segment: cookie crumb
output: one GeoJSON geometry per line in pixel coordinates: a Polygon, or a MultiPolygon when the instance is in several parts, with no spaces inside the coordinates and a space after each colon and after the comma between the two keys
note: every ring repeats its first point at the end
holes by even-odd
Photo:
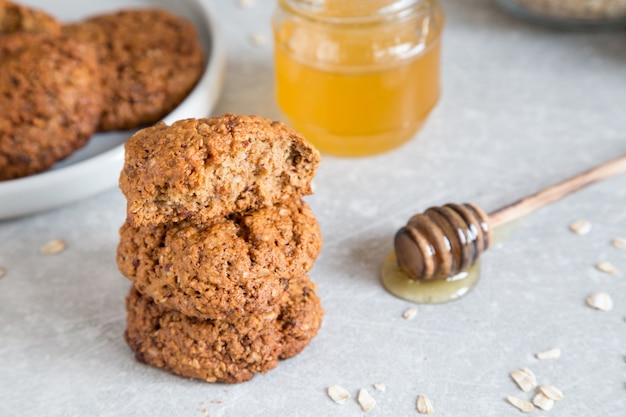
{"type": "Polygon", "coordinates": [[[618,274],[620,271],[612,264],[609,262],[605,261],[597,264],[594,266],[600,271],[609,274],[618,274]]]}
{"type": "Polygon", "coordinates": [[[527,401],[517,398],[518,397],[509,396],[508,398],[507,396],[507,401],[512,405],[521,411],[525,413],[529,413],[533,411],[534,411],[535,407],[533,404],[527,401]]]}
{"type": "Polygon", "coordinates": [[[626,249],[626,238],[617,237],[612,239],[611,244],[614,247],[618,249],[626,249]]]}
{"type": "Polygon", "coordinates": [[[417,411],[421,414],[432,414],[434,411],[432,404],[427,396],[423,395],[419,395],[417,399],[416,405],[417,411]]]}
{"type": "Polygon", "coordinates": [[[376,403],[376,402],[373,397],[369,394],[367,390],[363,389],[360,389],[360,390],[357,397],[358,402],[364,412],[368,412],[372,409],[373,409],[376,403]]]}
{"type": "Polygon", "coordinates": [[[510,376],[523,392],[528,392],[534,389],[537,385],[536,378],[533,372],[527,368],[523,368],[511,372],[510,376]]]}
{"type": "Polygon", "coordinates": [[[267,40],[266,36],[260,33],[251,33],[249,36],[250,42],[255,46],[259,47],[263,47],[267,45],[267,40]]]}
{"type": "Polygon", "coordinates": [[[409,308],[405,311],[404,312],[402,316],[404,319],[409,320],[413,319],[416,315],[417,313],[417,309],[416,307],[413,307],[409,308]]]}
{"type": "Polygon", "coordinates": [[[378,391],[384,392],[386,391],[386,387],[384,383],[381,382],[373,384],[374,388],[378,391]]]}
{"type": "Polygon", "coordinates": [[[605,292],[599,291],[601,292],[596,292],[589,295],[586,299],[586,304],[590,307],[602,311],[608,311],[612,310],[613,306],[613,301],[609,294],[605,292]]]}
{"type": "Polygon", "coordinates": [[[592,226],[590,222],[584,219],[579,219],[570,224],[569,229],[570,227],[570,230],[578,235],[583,235],[588,234],[591,230],[592,226]]]}
{"type": "Polygon", "coordinates": [[[536,353],[535,356],[537,359],[542,360],[552,359],[559,358],[561,354],[561,350],[558,348],[554,348],[549,350],[541,352],[536,353]]]}
{"type": "Polygon", "coordinates": [[[534,405],[541,409],[545,411],[549,411],[553,406],[555,401],[551,399],[541,392],[539,392],[534,396],[532,401],[534,405]]]}
{"type": "Polygon", "coordinates": [[[540,392],[542,393],[548,398],[555,401],[559,401],[563,399],[564,395],[562,391],[555,387],[546,385],[541,385],[539,388],[540,392]]]}
{"type": "Polygon", "coordinates": [[[59,253],[66,249],[67,245],[66,244],[63,240],[59,239],[55,239],[50,241],[44,245],[40,248],[41,253],[42,253],[46,255],[50,255],[59,253]]]}
{"type": "Polygon", "coordinates": [[[0,278],[2,278],[6,273],[6,269],[2,267],[0,267],[0,278]]]}
{"type": "Polygon", "coordinates": [[[329,396],[335,403],[340,404],[344,404],[351,396],[347,390],[340,386],[336,385],[333,385],[328,388],[327,392],[329,396]]]}

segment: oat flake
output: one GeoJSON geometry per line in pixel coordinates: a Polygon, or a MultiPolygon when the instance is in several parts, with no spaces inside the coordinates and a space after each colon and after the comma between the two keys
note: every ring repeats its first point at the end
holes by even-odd
{"type": "Polygon", "coordinates": [[[613,301],[609,294],[605,292],[599,291],[601,292],[596,292],[589,295],[586,299],[586,303],[588,306],[601,311],[608,311],[612,310],[613,306],[613,301]]]}
{"type": "Polygon", "coordinates": [[[605,261],[597,264],[594,266],[600,271],[609,274],[618,274],[620,271],[612,264],[609,262],[605,261]]]}
{"type": "Polygon", "coordinates": [[[523,392],[528,392],[535,388],[537,384],[535,375],[532,371],[527,368],[517,370],[513,371],[510,374],[511,377],[523,392]]]}
{"type": "Polygon", "coordinates": [[[265,46],[267,43],[267,39],[263,34],[259,33],[251,33],[249,36],[250,41],[254,46],[261,47],[265,46]]]}
{"type": "Polygon", "coordinates": [[[588,234],[591,230],[592,226],[590,222],[584,219],[580,219],[576,221],[572,223],[571,223],[569,227],[571,231],[579,235],[583,235],[588,234]]]}
{"type": "Polygon", "coordinates": [[[427,396],[423,395],[419,395],[416,404],[417,411],[421,414],[432,414],[434,411],[432,404],[427,396]]]}
{"type": "Polygon", "coordinates": [[[559,401],[563,399],[564,395],[561,390],[553,386],[541,385],[539,388],[540,392],[542,393],[548,398],[555,401],[559,401]]]}
{"type": "Polygon", "coordinates": [[[376,402],[373,397],[369,394],[367,390],[363,389],[361,389],[358,394],[357,399],[358,402],[364,412],[367,412],[371,410],[375,406],[376,402]]]}
{"type": "Polygon", "coordinates": [[[554,348],[547,351],[539,352],[535,354],[535,357],[540,360],[552,359],[559,358],[561,355],[561,350],[558,348],[554,348]]]}
{"type": "Polygon", "coordinates": [[[545,411],[549,411],[553,406],[555,401],[549,398],[541,392],[539,392],[534,396],[532,401],[534,405],[541,409],[545,411]]]}
{"type": "Polygon", "coordinates": [[[66,249],[67,245],[66,244],[63,240],[59,239],[55,239],[50,241],[44,245],[40,248],[41,253],[48,255],[55,254],[59,253],[66,249]]]}
{"type": "Polygon", "coordinates": [[[518,397],[509,396],[508,398],[507,396],[507,401],[512,405],[521,411],[525,413],[533,412],[535,408],[533,404],[527,401],[517,398],[518,397]]]}
{"type": "Polygon", "coordinates": [[[614,247],[620,249],[626,249],[626,238],[617,237],[612,239],[611,244],[614,247]]]}
{"type": "Polygon", "coordinates": [[[332,400],[338,404],[344,404],[351,396],[349,392],[344,388],[337,385],[333,385],[328,388],[327,393],[332,400]]]}
{"type": "Polygon", "coordinates": [[[417,313],[417,309],[416,307],[412,307],[404,311],[403,315],[402,315],[404,319],[409,320],[413,319],[416,315],[417,313]]]}
{"type": "Polygon", "coordinates": [[[256,3],[256,0],[238,0],[238,3],[239,7],[244,8],[244,9],[253,7],[256,3]]]}

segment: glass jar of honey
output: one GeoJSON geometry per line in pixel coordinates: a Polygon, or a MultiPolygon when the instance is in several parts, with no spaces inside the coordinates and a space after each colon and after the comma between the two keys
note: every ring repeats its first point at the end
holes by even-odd
{"type": "Polygon", "coordinates": [[[278,7],[273,18],[275,53],[276,90],[278,103],[294,128],[299,131],[322,152],[342,156],[362,156],[380,153],[397,147],[414,137],[437,102],[440,94],[440,57],[441,35],[444,22],[443,10],[437,0],[278,0],[278,7]]]}

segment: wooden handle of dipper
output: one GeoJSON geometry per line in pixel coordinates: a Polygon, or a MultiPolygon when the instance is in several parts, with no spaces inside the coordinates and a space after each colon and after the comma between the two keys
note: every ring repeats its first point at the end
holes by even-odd
{"type": "Polygon", "coordinates": [[[478,206],[471,204],[450,204],[440,207],[431,207],[422,214],[415,214],[396,234],[394,243],[399,266],[413,280],[445,279],[466,270],[476,262],[482,252],[488,248],[491,242],[491,232],[494,228],[524,216],[541,207],[558,200],[587,186],[626,171],[626,155],[624,155],[510,204],[487,215],[478,206]]]}
{"type": "Polygon", "coordinates": [[[556,201],[587,186],[621,173],[626,171],[626,155],[610,161],[540,191],[499,209],[489,214],[489,223],[494,228],[524,216],[541,207],[556,201]]]}

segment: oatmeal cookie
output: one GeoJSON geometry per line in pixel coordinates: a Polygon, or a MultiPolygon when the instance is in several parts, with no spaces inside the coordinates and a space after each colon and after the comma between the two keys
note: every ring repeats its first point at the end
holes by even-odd
{"type": "Polygon", "coordinates": [[[320,160],[320,153],[299,134],[282,123],[255,116],[227,115],[205,119],[190,119],[178,121],[169,126],[163,123],[139,131],[125,143],[125,162],[120,178],[120,187],[127,199],[127,220],[135,226],[181,221],[206,222],[212,218],[273,205],[278,202],[297,199],[312,192],[310,184],[320,160]]]}
{"type": "Polygon", "coordinates": [[[33,46],[51,36],[49,34],[41,32],[14,32],[10,34],[0,35],[0,63],[4,60],[9,59],[10,55],[14,55],[20,52],[24,49],[33,46]]]}
{"type": "Polygon", "coordinates": [[[123,274],[134,282],[137,289],[165,307],[177,310],[186,315],[207,319],[230,319],[255,313],[269,311],[280,298],[288,284],[288,277],[302,275],[310,270],[321,249],[322,239],[317,221],[307,204],[299,200],[245,213],[236,213],[201,224],[193,224],[186,221],[155,226],[145,226],[136,228],[126,224],[121,227],[117,256],[118,267],[123,274]]]}
{"type": "Polygon", "coordinates": [[[0,0],[0,35],[18,32],[43,32],[55,35],[61,34],[62,26],[55,18],[40,10],[31,8],[5,0],[0,0]]]}
{"type": "Polygon", "coordinates": [[[281,336],[281,352],[278,359],[287,359],[295,356],[301,352],[317,334],[322,322],[324,311],[321,306],[319,297],[316,292],[316,286],[307,276],[303,276],[290,281],[290,286],[280,302],[278,309],[278,324],[281,336]]]}
{"type": "Polygon", "coordinates": [[[323,310],[315,291],[315,286],[307,276],[291,279],[291,284],[282,301],[270,312],[246,316],[235,321],[203,320],[186,316],[176,311],[167,309],[131,288],[126,301],[128,314],[125,339],[139,361],[168,371],[181,376],[213,382],[235,383],[249,380],[257,373],[264,373],[276,367],[280,359],[285,359],[299,353],[317,333],[323,316],[323,310]]]}
{"type": "Polygon", "coordinates": [[[64,32],[81,40],[92,42],[97,46],[100,64],[104,98],[104,104],[99,127],[100,131],[123,130],[144,126],[154,123],[170,112],[187,96],[203,73],[204,67],[204,53],[195,28],[190,22],[167,11],[159,9],[129,9],[113,13],[98,15],[84,21],[63,26],[64,32]]]}
{"type": "Polygon", "coordinates": [[[102,104],[96,52],[92,45],[71,38],[35,33],[19,32],[0,37],[0,180],[14,179],[43,171],[84,145],[94,132],[98,122],[102,104]]]}

